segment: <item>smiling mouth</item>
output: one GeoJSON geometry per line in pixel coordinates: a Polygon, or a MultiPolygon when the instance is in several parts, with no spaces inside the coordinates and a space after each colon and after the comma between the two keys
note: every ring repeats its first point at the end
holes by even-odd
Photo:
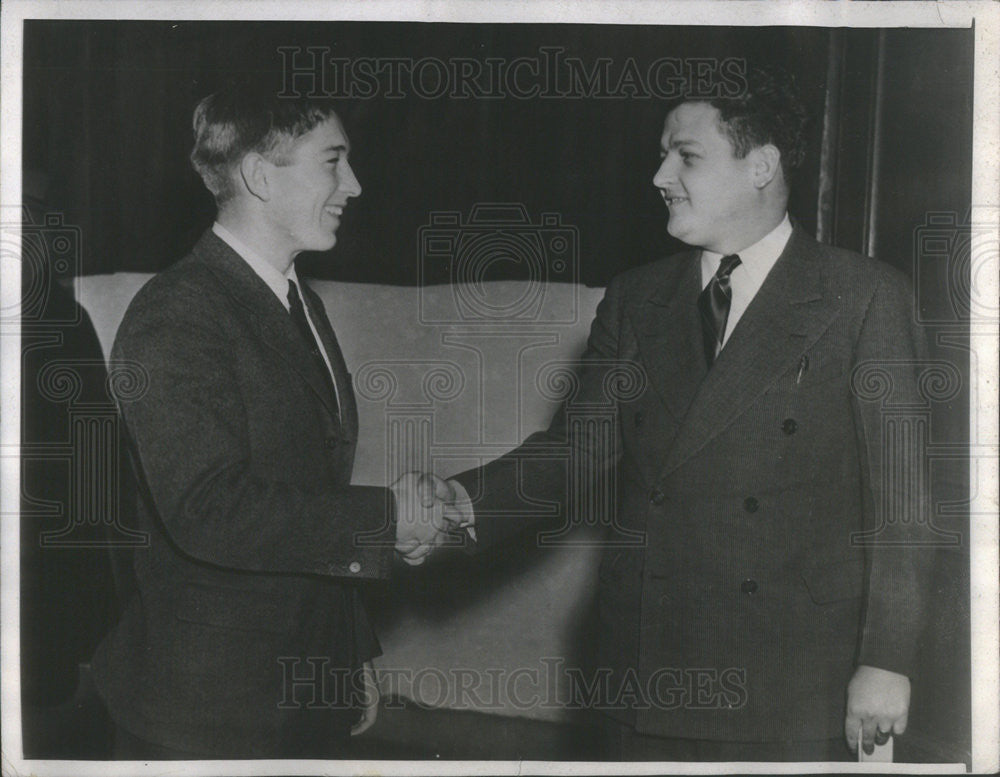
{"type": "Polygon", "coordinates": [[[342,215],[344,208],[341,206],[329,206],[324,209],[327,214],[334,216],[338,218],[342,215]]]}
{"type": "Polygon", "coordinates": [[[670,196],[664,195],[663,199],[667,205],[667,206],[671,206],[679,204],[683,202],[687,202],[689,198],[677,196],[670,196]]]}

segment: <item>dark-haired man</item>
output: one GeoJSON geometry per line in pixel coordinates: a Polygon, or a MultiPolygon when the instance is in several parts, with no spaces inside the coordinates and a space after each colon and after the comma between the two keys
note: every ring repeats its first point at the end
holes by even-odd
{"type": "MultiPolygon", "coordinates": [[[[117,726],[117,758],[342,757],[350,736],[372,724],[377,702],[369,661],[380,652],[360,594],[361,583],[389,575],[394,541],[402,552],[412,550],[433,526],[419,508],[419,481],[407,474],[389,489],[349,485],[357,437],[357,411],[346,365],[321,301],[296,274],[294,260],[300,252],[332,249],[344,207],[362,191],[348,160],[349,143],[340,120],[328,104],[278,99],[263,92],[236,89],[206,97],[195,110],[192,162],[218,203],[217,221],[186,257],[148,283],[131,303],[117,335],[112,356],[144,368],[149,388],[140,396],[119,401],[139,489],[138,514],[151,542],[134,561],[139,592],[93,659],[95,679],[117,726]],[[385,534],[387,542],[359,542],[385,534]]],[[[420,562],[420,550],[406,560],[420,562]]]]}
{"type": "MultiPolygon", "coordinates": [[[[661,140],[662,162],[653,179],[669,209],[668,231],[694,249],[615,277],[597,311],[574,393],[546,431],[532,436],[518,450],[449,482],[473,507],[465,509],[480,548],[496,543],[536,521],[539,501],[557,501],[566,523],[581,510],[567,493],[601,494],[579,484],[617,466],[617,525],[645,538],[640,546],[608,545],[599,569],[597,657],[589,691],[606,718],[610,757],[649,760],[840,760],[863,728],[863,747],[905,729],[927,558],[907,542],[919,528],[920,495],[887,493],[882,465],[906,466],[905,452],[884,449],[878,403],[865,402],[851,390],[854,369],[870,361],[896,364],[895,400],[916,396],[913,366],[925,349],[911,318],[907,280],[881,262],[819,244],[788,220],[789,173],[803,158],[803,112],[788,85],[755,70],[748,78],[748,92],[740,98],[684,102],[668,113],[661,140]],[[624,365],[644,377],[619,392],[608,375],[624,365]],[[858,538],[891,515],[873,544],[858,538]],[[615,431],[603,434],[608,409],[617,420],[615,431]],[[598,423],[581,422],[588,410],[597,413],[598,423]]],[[[445,484],[437,482],[442,499],[451,497],[445,484]]]]}

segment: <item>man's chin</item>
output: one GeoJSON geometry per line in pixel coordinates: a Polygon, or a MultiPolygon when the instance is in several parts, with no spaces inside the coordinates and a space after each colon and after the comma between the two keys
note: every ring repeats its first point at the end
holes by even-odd
{"type": "Polygon", "coordinates": [[[676,229],[670,229],[668,225],[668,234],[674,238],[693,248],[703,248],[704,244],[701,239],[692,230],[676,229]]]}
{"type": "Polygon", "coordinates": [[[318,252],[325,252],[331,250],[335,245],[337,241],[335,235],[331,235],[324,239],[318,239],[310,246],[309,251],[318,252]]]}
{"type": "Polygon", "coordinates": [[[677,223],[675,219],[669,219],[667,227],[667,231],[670,236],[685,243],[690,242],[685,238],[690,236],[690,230],[684,229],[682,224],[677,223]]]}

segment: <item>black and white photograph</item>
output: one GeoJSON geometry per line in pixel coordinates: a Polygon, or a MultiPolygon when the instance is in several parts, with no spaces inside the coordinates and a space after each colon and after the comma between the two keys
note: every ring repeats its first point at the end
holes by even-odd
{"type": "Polygon", "coordinates": [[[2,363],[2,775],[616,774],[793,772],[991,773],[999,769],[997,424],[1000,216],[1000,5],[990,2],[366,2],[7,2],[2,11],[0,215],[2,363]]]}

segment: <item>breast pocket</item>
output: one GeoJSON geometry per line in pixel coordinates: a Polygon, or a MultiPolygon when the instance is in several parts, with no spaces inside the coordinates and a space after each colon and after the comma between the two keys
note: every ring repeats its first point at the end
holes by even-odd
{"type": "Polygon", "coordinates": [[[817,412],[821,414],[833,410],[834,406],[842,405],[849,396],[850,386],[851,363],[848,355],[824,351],[811,351],[803,354],[771,387],[767,393],[768,401],[775,411],[793,417],[798,413],[807,413],[815,420],[817,412]]]}
{"type": "Polygon", "coordinates": [[[801,354],[791,370],[786,372],[784,383],[788,386],[803,389],[837,380],[846,380],[851,367],[850,353],[843,349],[815,347],[801,354]]]}

